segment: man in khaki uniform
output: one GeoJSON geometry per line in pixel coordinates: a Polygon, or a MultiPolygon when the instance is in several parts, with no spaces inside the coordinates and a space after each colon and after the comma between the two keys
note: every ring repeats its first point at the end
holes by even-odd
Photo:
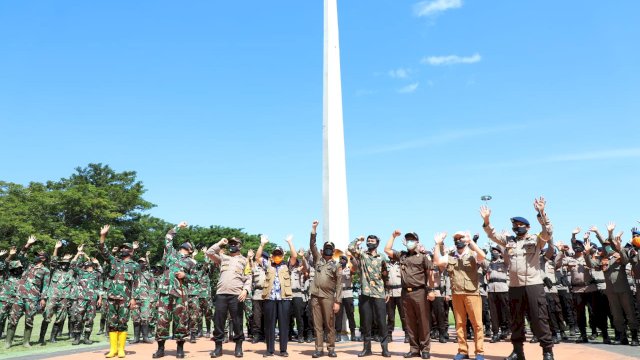
{"type": "Polygon", "coordinates": [[[409,342],[408,336],[406,330],[404,310],[402,306],[402,302],[401,291],[402,287],[401,282],[401,271],[399,261],[388,261],[387,266],[388,276],[385,284],[386,296],[387,325],[388,337],[388,341],[392,343],[392,334],[395,324],[396,307],[401,321],[402,329],[405,334],[405,343],[409,342]]]}
{"type": "Polygon", "coordinates": [[[509,302],[508,293],[509,288],[507,284],[508,280],[507,267],[502,257],[503,249],[499,246],[491,247],[491,261],[488,268],[488,292],[493,336],[489,342],[494,343],[506,339],[510,330],[509,302]]]}
{"type": "Polygon", "coordinates": [[[327,348],[329,357],[337,357],[335,350],[335,339],[336,335],[335,326],[335,314],[340,311],[342,287],[340,280],[340,267],[333,258],[335,247],[333,243],[327,241],[323,246],[322,254],[317,250],[316,242],[318,221],[317,220],[312,223],[312,231],[310,237],[310,248],[313,258],[313,263],[315,271],[315,277],[310,289],[311,300],[310,301],[313,315],[313,319],[316,336],[315,351],[312,356],[314,358],[324,356],[323,345],[324,347],[324,328],[328,328],[327,348]]]}
{"type": "Polygon", "coordinates": [[[541,274],[539,255],[541,251],[552,237],[552,227],[545,212],[546,201],[542,197],[534,200],[534,207],[538,213],[537,218],[542,227],[542,232],[536,235],[528,233],[530,228],[529,221],[521,217],[515,217],[511,219],[514,236],[498,233],[490,223],[491,210],[486,206],[481,207],[480,212],[483,222],[483,228],[490,239],[505,249],[504,257],[509,270],[509,289],[510,307],[512,320],[511,327],[512,332],[511,339],[513,351],[505,360],[524,360],[523,344],[525,340],[524,317],[526,311],[531,324],[532,333],[540,340],[540,345],[543,349],[543,360],[553,360],[553,343],[549,323],[549,318],[546,305],[546,299],[541,274]]]}
{"type": "Polygon", "coordinates": [[[470,233],[456,232],[453,237],[457,251],[451,255],[443,254],[446,233],[440,233],[435,236],[436,247],[434,253],[434,263],[438,266],[446,266],[451,277],[452,299],[455,318],[458,343],[458,353],[453,360],[468,359],[468,346],[466,336],[466,329],[467,315],[474,329],[475,350],[476,360],[484,360],[484,336],[482,318],[482,300],[480,294],[480,276],[478,270],[486,255],[471,238],[470,233]]]}

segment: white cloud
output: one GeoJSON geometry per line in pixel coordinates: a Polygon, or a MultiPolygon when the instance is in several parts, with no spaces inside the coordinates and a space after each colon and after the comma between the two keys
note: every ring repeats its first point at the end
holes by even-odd
{"type": "Polygon", "coordinates": [[[502,162],[486,164],[482,166],[488,166],[500,168],[509,167],[515,167],[528,166],[538,164],[545,164],[569,162],[585,161],[608,160],[635,158],[640,158],[640,148],[627,148],[625,149],[609,149],[577,153],[573,153],[552,155],[536,159],[530,159],[526,161],[508,162],[502,162]]]}
{"type": "Polygon", "coordinates": [[[472,64],[481,61],[481,55],[476,52],[473,56],[463,57],[457,55],[439,56],[434,56],[426,57],[421,60],[422,63],[434,66],[446,65],[463,64],[472,64]]]}
{"type": "Polygon", "coordinates": [[[403,68],[397,68],[399,69],[394,69],[389,71],[388,74],[390,77],[395,78],[405,79],[408,78],[410,73],[411,73],[411,69],[403,68]]]}
{"type": "Polygon", "coordinates": [[[426,16],[432,16],[450,9],[454,9],[459,8],[463,6],[462,0],[432,0],[428,1],[421,1],[414,5],[414,14],[419,17],[426,16]]]}
{"type": "Polygon", "coordinates": [[[419,85],[419,82],[415,82],[417,83],[410,84],[404,87],[397,90],[399,94],[400,93],[412,93],[416,91],[419,85]]]}

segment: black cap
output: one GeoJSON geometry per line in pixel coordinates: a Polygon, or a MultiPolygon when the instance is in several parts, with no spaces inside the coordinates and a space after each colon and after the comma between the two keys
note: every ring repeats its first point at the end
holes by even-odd
{"type": "Polygon", "coordinates": [[[325,242],[323,246],[323,248],[327,248],[329,247],[333,249],[335,249],[335,246],[333,242],[325,242]]]}
{"type": "Polygon", "coordinates": [[[419,241],[419,238],[417,233],[413,232],[409,232],[404,235],[405,239],[409,239],[412,238],[419,241]]]}
{"type": "Polygon", "coordinates": [[[185,249],[191,252],[193,251],[193,249],[192,245],[188,242],[184,242],[180,247],[181,249],[185,249]]]}

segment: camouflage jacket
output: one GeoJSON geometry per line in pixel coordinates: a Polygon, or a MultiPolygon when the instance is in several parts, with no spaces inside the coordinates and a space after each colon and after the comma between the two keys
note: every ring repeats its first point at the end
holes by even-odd
{"type": "Polygon", "coordinates": [[[112,299],[129,301],[139,285],[140,271],[140,266],[133,260],[131,258],[124,260],[114,257],[106,248],[103,242],[99,246],[102,253],[110,267],[105,283],[105,287],[107,298],[112,299]]]}
{"type": "Polygon", "coordinates": [[[18,284],[21,278],[19,277],[8,275],[5,279],[0,290],[0,301],[11,301],[14,296],[16,296],[18,284]]]}
{"type": "Polygon", "coordinates": [[[99,264],[93,272],[84,270],[81,266],[82,262],[76,261],[71,264],[71,268],[76,277],[76,284],[72,299],[78,299],[91,300],[95,301],[102,294],[101,287],[102,268],[99,264]]]}
{"type": "Polygon", "coordinates": [[[173,240],[178,230],[174,228],[167,233],[165,239],[165,257],[164,255],[165,270],[159,285],[158,290],[159,294],[168,294],[180,297],[189,295],[189,286],[197,281],[195,270],[195,262],[188,256],[182,254],[173,247],[173,240]],[[184,272],[186,276],[181,280],[176,277],[178,272],[184,272]]]}
{"type": "Polygon", "coordinates": [[[50,280],[50,270],[43,265],[38,266],[31,264],[26,269],[18,283],[17,292],[16,296],[23,299],[28,299],[34,301],[44,299],[47,293],[50,280]]]}
{"type": "Polygon", "coordinates": [[[156,291],[156,280],[152,272],[147,270],[141,272],[141,275],[139,281],[139,285],[134,293],[134,299],[139,300],[152,299],[153,295],[156,291]]]}
{"type": "Polygon", "coordinates": [[[200,290],[198,294],[199,298],[211,298],[211,277],[212,265],[209,260],[205,255],[205,263],[200,265],[202,266],[196,270],[196,274],[198,281],[198,286],[199,290],[200,290]]]}
{"type": "Polygon", "coordinates": [[[45,299],[73,298],[73,290],[75,281],[72,270],[65,271],[57,269],[59,257],[53,256],[50,264],[52,269],[54,269],[52,273],[50,282],[47,293],[43,295],[45,299]]]}
{"type": "Polygon", "coordinates": [[[358,270],[360,275],[361,289],[361,294],[369,297],[385,299],[385,289],[383,276],[383,272],[387,272],[386,263],[383,259],[380,254],[373,255],[369,252],[356,247],[357,239],[350,243],[348,249],[358,261],[358,270]]]}

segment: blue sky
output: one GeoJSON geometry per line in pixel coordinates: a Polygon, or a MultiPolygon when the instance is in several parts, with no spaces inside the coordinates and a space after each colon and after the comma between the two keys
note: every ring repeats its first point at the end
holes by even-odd
{"type": "MultiPolygon", "coordinates": [[[[429,247],[435,231],[480,230],[480,195],[492,194],[493,221],[498,228],[510,228],[509,216],[534,217],[533,198],[544,194],[558,239],[567,239],[572,228],[615,221],[627,232],[640,219],[638,183],[640,176],[640,97],[639,2],[630,0],[612,3],[575,1],[382,0],[374,1],[339,1],[344,112],[351,235],[376,233],[385,241],[394,229],[418,232],[429,247]]],[[[135,169],[148,190],[146,198],[158,205],[150,214],[175,222],[185,219],[193,224],[241,227],[252,233],[265,233],[278,242],[291,232],[305,247],[311,220],[322,216],[322,1],[135,1],[61,1],[0,2],[0,179],[23,184],[68,176],[75,167],[94,162],[107,163],[119,171],[135,169]]]]}

